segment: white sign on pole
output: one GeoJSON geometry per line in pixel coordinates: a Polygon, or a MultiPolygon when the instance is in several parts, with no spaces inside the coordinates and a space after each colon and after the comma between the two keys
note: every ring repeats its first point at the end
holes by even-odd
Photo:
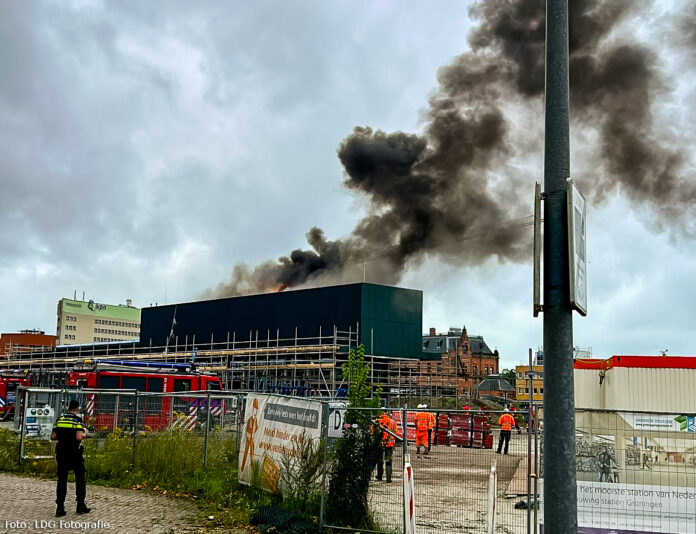
{"type": "Polygon", "coordinates": [[[570,303],[583,316],[587,315],[586,243],[586,201],[573,180],[569,178],[567,182],[568,241],[569,251],[570,303]]]}
{"type": "Polygon", "coordinates": [[[534,248],[533,271],[533,316],[537,317],[542,310],[540,289],[541,281],[541,255],[542,243],[541,220],[541,184],[537,181],[535,185],[534,212],[534,248]]]}
{"type": "Polygon", "coordinates": [[[339,438],[343,435],[345,416],[348,404],[344,402],[329,402],[328,435],[329,438],[339,438]]]}

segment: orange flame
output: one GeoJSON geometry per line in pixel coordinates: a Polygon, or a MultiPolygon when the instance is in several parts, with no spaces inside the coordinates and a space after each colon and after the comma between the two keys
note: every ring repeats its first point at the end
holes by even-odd
{"type": "Polygon", "coordinates": [[[288,284],[284,283],[282,283],[275,291],[276,293],[280,292],[284,290],[288,287],[288,284]]]}

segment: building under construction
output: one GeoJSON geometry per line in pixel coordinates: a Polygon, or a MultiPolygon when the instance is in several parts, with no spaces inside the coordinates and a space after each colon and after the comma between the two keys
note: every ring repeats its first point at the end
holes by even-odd
{"type": "Polygon", "coordinates": [[[152,360],[172,362],[192,362],[198,369],[219,372],[227,389],[277,392],[306,395],[340,395],[343,387],[342,366],[351,347],[363,346],[376,383],[388,383],[389,362],[398,359],[416,360],[423,357],[421,345],[422,313],[422,291],[365,283],[182,303],[142,309],[140,340],[131,342],[97,343],[58,346],[27,354],[10,354],[0,365],[6,369],[29,371],[44,383],[59,383],[61,375],[76,366],[82,367],[106,358],[125,360],[152,360]]]}

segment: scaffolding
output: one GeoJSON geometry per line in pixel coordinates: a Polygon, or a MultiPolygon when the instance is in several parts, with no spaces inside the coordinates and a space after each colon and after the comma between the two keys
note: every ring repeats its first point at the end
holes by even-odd
{"type": "MultiPolygon", "coordinates": [[[[225,390],[239,392],[264,392],[303,396],[316,396],[338,398],[347,396],[347,386],[343,374],[343,365],[347,362],[350,349],[358,346],[360,339],[358,326],[345,331],[334,328],[328,334],[319,329],[318,335],[311,337],[297,337],[297,327],[293,338],[281,338],[278,333],[253,331],[243,340],[234,333],[228,333],[224,341],[216,341],[213,337],[202,343],[194,337],[181,340],[176,336],[163,347],[124,342],[69,345],[41,349],[31,353],[21,352],[12,353],[0,363],[0,371],[12,370],[30,374],[33,386],[60,387],[66,385],[69,371],[87,369],[102,360],[151,361],[192,364],[196,371],[217,374],[221,379],[225,390]]],[[[423,400],[432,406],[444,407],[442,398],[453,398],[456,402],[469,400],[459,385],[464,376],[461,368],[443,369],[436,363],[417,359],[365,354],[365,360],[370,366],[372,384],[381,386],[381,394],[388,406],[402,406],[414,399],[423,400]],[[430,363],[437,365],[436,373],[431,371],[430,363]]]]}

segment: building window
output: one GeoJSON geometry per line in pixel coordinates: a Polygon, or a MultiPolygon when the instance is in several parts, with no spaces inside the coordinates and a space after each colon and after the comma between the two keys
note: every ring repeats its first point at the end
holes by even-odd
{"type": "Polygon", "coordinates": [[[527,388],[529,387],[525,388],[525,393],[528,394],[529,394],[529,388],[527,388]]]}
{"type": "Polygon", "coordinates": [[[473,374],[475,375],[479,374],[478,373],[477,365],[474,365],[473,368],[473,374]]]}
{"type": "Polygon", "coordinates": [[[518,388],[518,394],[522,394],[522,388],[518,388]]]}
{"type": "Polygon", "coordinates": [[[540,393],[543,394],[544,392],[544,388],[540,388],[540,393]]]}

